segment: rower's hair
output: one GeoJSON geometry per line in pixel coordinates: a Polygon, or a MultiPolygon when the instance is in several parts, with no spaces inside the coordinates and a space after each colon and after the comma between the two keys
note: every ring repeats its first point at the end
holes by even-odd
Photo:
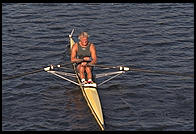
{"type": "Polygon", "coordinates": [[[87,32],[81,32],[78,37],[79,41],[82,37],[87,37],[88,39],[89,36],[87,32]]]}

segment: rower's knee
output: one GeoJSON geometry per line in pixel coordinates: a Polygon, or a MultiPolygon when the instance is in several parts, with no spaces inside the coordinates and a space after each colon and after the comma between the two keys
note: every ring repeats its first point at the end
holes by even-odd
{"type": "Polygon", "coordinates": [[[84,72],[85,71],[84,67],[83,67],[79,65],[78,66],[77,68],[79,72],[84,72]]]}
{"type": "Polygon", "coordinates": [[[91,67],[86,67],[86,71],[87,73],[91,73],[91,67]]]}
{"type": "Polygon", "coordinates": [[[84,72],[85,71],[84,67],[80,67],[79,70],[80,72],[84,72]]]}

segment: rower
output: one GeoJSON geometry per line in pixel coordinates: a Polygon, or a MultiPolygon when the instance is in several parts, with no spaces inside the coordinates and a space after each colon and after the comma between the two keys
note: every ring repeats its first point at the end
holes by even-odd
{"type": "Polygon", "coordinates": [[[80,76],[80,78],[83,84],[89,83],[93,83],[92,78],[92,67],[87,65],[89,64],[93,65],[97,63],[96,49],[94,44],[88,41],[88,38],[89,36],[87,32],[83,32],[78,35],[79,42],[77,43],[75,43],[72,49],[71,54],[71,62],[73,63],[77,63],[77,68],[79,72],[80,76]],[[87,80],[86,82],[85,73],[87,74],[87,80]]]}

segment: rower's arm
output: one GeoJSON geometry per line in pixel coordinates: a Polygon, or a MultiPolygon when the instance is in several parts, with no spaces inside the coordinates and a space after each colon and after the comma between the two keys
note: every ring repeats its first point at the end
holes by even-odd
{"type": "Polygon", "coordinates": [[[91,54],[92,61],[88,64],[96,64],[97,62],[96,48],[95,48],[94,44],[91,44],[90,50],[91,54]]]}
{"type": "Polygon", "coordinates": [[[76,43],[75,43],[72,48],[71,55],[71,62],[74,63],[78,63],[83,61],[83,59],[80,59],[76,58],[77,52],[77,48],[78,50],[76,43]]]}

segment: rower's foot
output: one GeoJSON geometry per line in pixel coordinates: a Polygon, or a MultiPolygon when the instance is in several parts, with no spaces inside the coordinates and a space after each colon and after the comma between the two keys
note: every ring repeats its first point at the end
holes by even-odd
{"type": "Polygon", "coordinates": [[[93,84],[94,82],[93,83],[92,79],[90,79],[87,81],[89,84],[93,84]]]}
{"type": "Polygon", "coordinates": [[[84,79],[81,80],[81,81],[83,85],[89,83],[84,79]]]}
{"type": "Polygon", "coordinates": [[[83,84],[81,85],[88,84],[88,83],[89,82],[85,81],[81,83],[83,84]]]}

